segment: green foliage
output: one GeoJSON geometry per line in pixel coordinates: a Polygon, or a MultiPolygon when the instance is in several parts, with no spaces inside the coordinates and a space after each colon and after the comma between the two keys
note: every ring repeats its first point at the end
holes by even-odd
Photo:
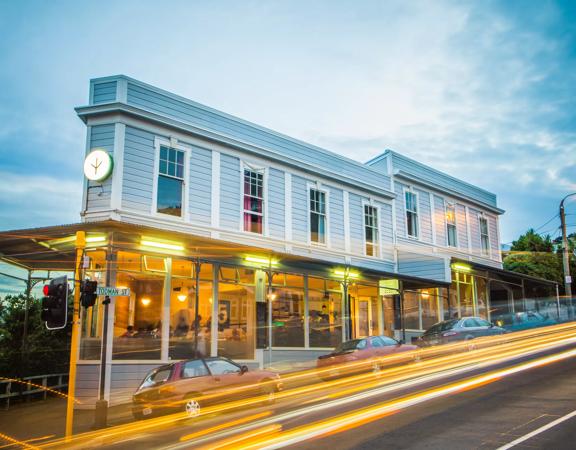
{"type": "Polygon", "coordinates": [[[520,236],[517,240],[512,242],[511,251],[542,252],[547,252],[552,253],[554,250],[554,246],[549,234],[543,237],[536,233],[533,229],[529,229],[526,233],[520,236]]]}
{"type": "MultiPolygon", "coordinates": [[[[562,292],[564,280],[562,260],[561,241],[556,240],[552,241],[551,237],[547,235],[543,237],[537,234],[533,229],[529,229],[526,233],[520,236],[517,240],[513,241],[510,252],[505,257],[503,263],[504,269],[536,277],[558,282],[562,292]]],[[[571,255],[571,272],[573,276],[576,274],[576,261],[573,255],[571,255]]],[[[573,233],[570,237],[575,238],[573,233]]],[[[571,245],[572,240],[568,239],[571,245]]]]}
{"type": "Polygon", "coordinates": [[[53,331],[47,330],[40,317],[40,299],[29,298],[29,305],[27,346],[23,344],[26,298],[24,294],[14,296],[7,296],[0,300],[0,374],[4,376],[21,377],[64,372],[68,371],[70,331],[70,326],[63,330],[53,331]]]}

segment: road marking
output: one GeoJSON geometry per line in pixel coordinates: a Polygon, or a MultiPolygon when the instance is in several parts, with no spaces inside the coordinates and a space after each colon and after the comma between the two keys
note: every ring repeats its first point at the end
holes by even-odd
{"type": "Polygon", "coordinates": [[[506,450],[511,448],[533,437],[554,427],[575,416],[576,416],[576,410],[551,422],[507,444],[498,448],[497,450],[506,450]]]}

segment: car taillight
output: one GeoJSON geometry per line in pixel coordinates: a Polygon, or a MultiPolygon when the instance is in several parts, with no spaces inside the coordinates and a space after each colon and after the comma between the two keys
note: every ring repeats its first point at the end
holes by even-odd
{"type": "Polygon", "coordinates": [[[442,333],[442,336],[445,337],[453,336],[458,334],[458,333],[453,331],[450,331],[442,333]]]}

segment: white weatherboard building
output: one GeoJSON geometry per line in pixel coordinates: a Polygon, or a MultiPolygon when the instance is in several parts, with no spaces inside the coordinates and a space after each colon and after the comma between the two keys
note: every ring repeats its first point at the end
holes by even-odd
{"type": "Polygon", "coordinates": [[[489,319],[504,313],[529,308],[531,298],[548,294],[550,284],[501,270],[498,217],[504,212],[498,208],[495,195],[389,150],[364,164],[283,135],[122,75],[91,80],[89,103],[75,110],[87,127],[85,176],[81,223],[30,230],[19,230],[0,233],[1,258],[29,269],[74,269],[74,232],[81,230],[88,234],[81,277],[99,281],[99,285],[131,290],[129,295],[112,297],[107,320],[105,377],[100,384],[104,316],[101,303],[82,311],[77,392],[82,407],[92,406],[100,393],[113,404],[127,400],[148,370],[168,362],[200,354],[225,356],[259,366],[313,359],[346,339],[380,334],[408,340],[444,318],[478,315],[489,319]]]}

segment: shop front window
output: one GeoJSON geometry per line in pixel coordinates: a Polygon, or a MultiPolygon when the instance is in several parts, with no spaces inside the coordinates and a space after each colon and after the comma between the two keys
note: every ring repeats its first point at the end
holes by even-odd
{"type": "MultiPolygon", "coordinates": [[[[99,360],[101,356],[101,341],[103,326],[103,313],[102,298],[99,297],[91,308],[82,308],[81,319],[80,360],[99,360]]],[[[85,278],[93,281],[97,281],[100,285],[104,285],[106,277],[106,252],[102,251],[90,251],[85,253],[88,258],[89,266],[85,272],[85,278]]]]}
{"type": "Polygon", "coordinates": [[[196,289],[195,262],[175,259],[172,263],[172,273],[170,295],[170,327],[169,358],[174,359],[188,359],[199,355],[204,356],[210,356],[210,338],[211,332],[210,328],[213,298],[212,265],[204,263],[200,265],[199,289],[196,289]],[[196,296],[198,292],[198,316],[196,316],[196,296]],[[196,324],[198,324],[198,329],[196,332],[196,324]]]}
{"type": "Polygon", "coordinates": [[[114,336],[112,358],[118,360],[159,360],[161,355],[162,329],[162,314],[164,299],[164,274],[158,273],[124,271],[122,270],[141,266],[141,255],[132,253],[119,252],[118,261],[118,271],[116,275],[116,288],[130,288],[130,296],[120,297],[115,298],[114,336]]]}
{"type": "Polygon", "coordinates": [[[487,298],[487,279],[480,277],[475,277],[476,293],[477,305],[478,315],[485,319],[489,319],[488,315],[487,298]]]}
{"type": "Polygon", "coordinates": [[[255,273],[253,269],[221,267],[218,288],[218,355],[236,359],[254,359],[255,337],[255,273]]]}
{"type": "Polygon", "coordinates": [[[420,291],[420,298],[421,320],[421,329],[425,330],[429,328],[436,323],[440,321],[439,317],[438,304],[437,289],[425,289],[420,291]]]}
{"type": "Polygon", "coordinates": [[[404,328],[412,330],[420,330],[419,305],[418,293],[410,291],[405,291],[403,298],[404,324],[404,328]]]}
{"type": "Polygon", "coordinates": [[[272,346],[277,347],[304,347],[304,279],[302,275],[282,274],[275,274],[273,278],[273,291],[270,295],[270,299],[272,304],[272,346]]]}
{"type": "Polygon", "coordinates": [[[335,347],[342,342],[342,301],[341,286],[339,282],[312,277],[308,277],[308,310],[309,332],[309,346],[315,348],[335,347]]]}
{"type": "Polygon", "coordinates": [[[474,293],[472,280],[472,276],[468,274],[461,273],[457,273],[458,287],[458,293],[460,312],[461,317],[471,316],[475,316],[474,309],[474,293]]]}
{"type": "Polygon", "coordinates": [[[382,311],[382,306],[377,286],[354,284],[349,287],[350,300],[355,336],[358,338],[368,336],[383,334],[382,311]]]}

